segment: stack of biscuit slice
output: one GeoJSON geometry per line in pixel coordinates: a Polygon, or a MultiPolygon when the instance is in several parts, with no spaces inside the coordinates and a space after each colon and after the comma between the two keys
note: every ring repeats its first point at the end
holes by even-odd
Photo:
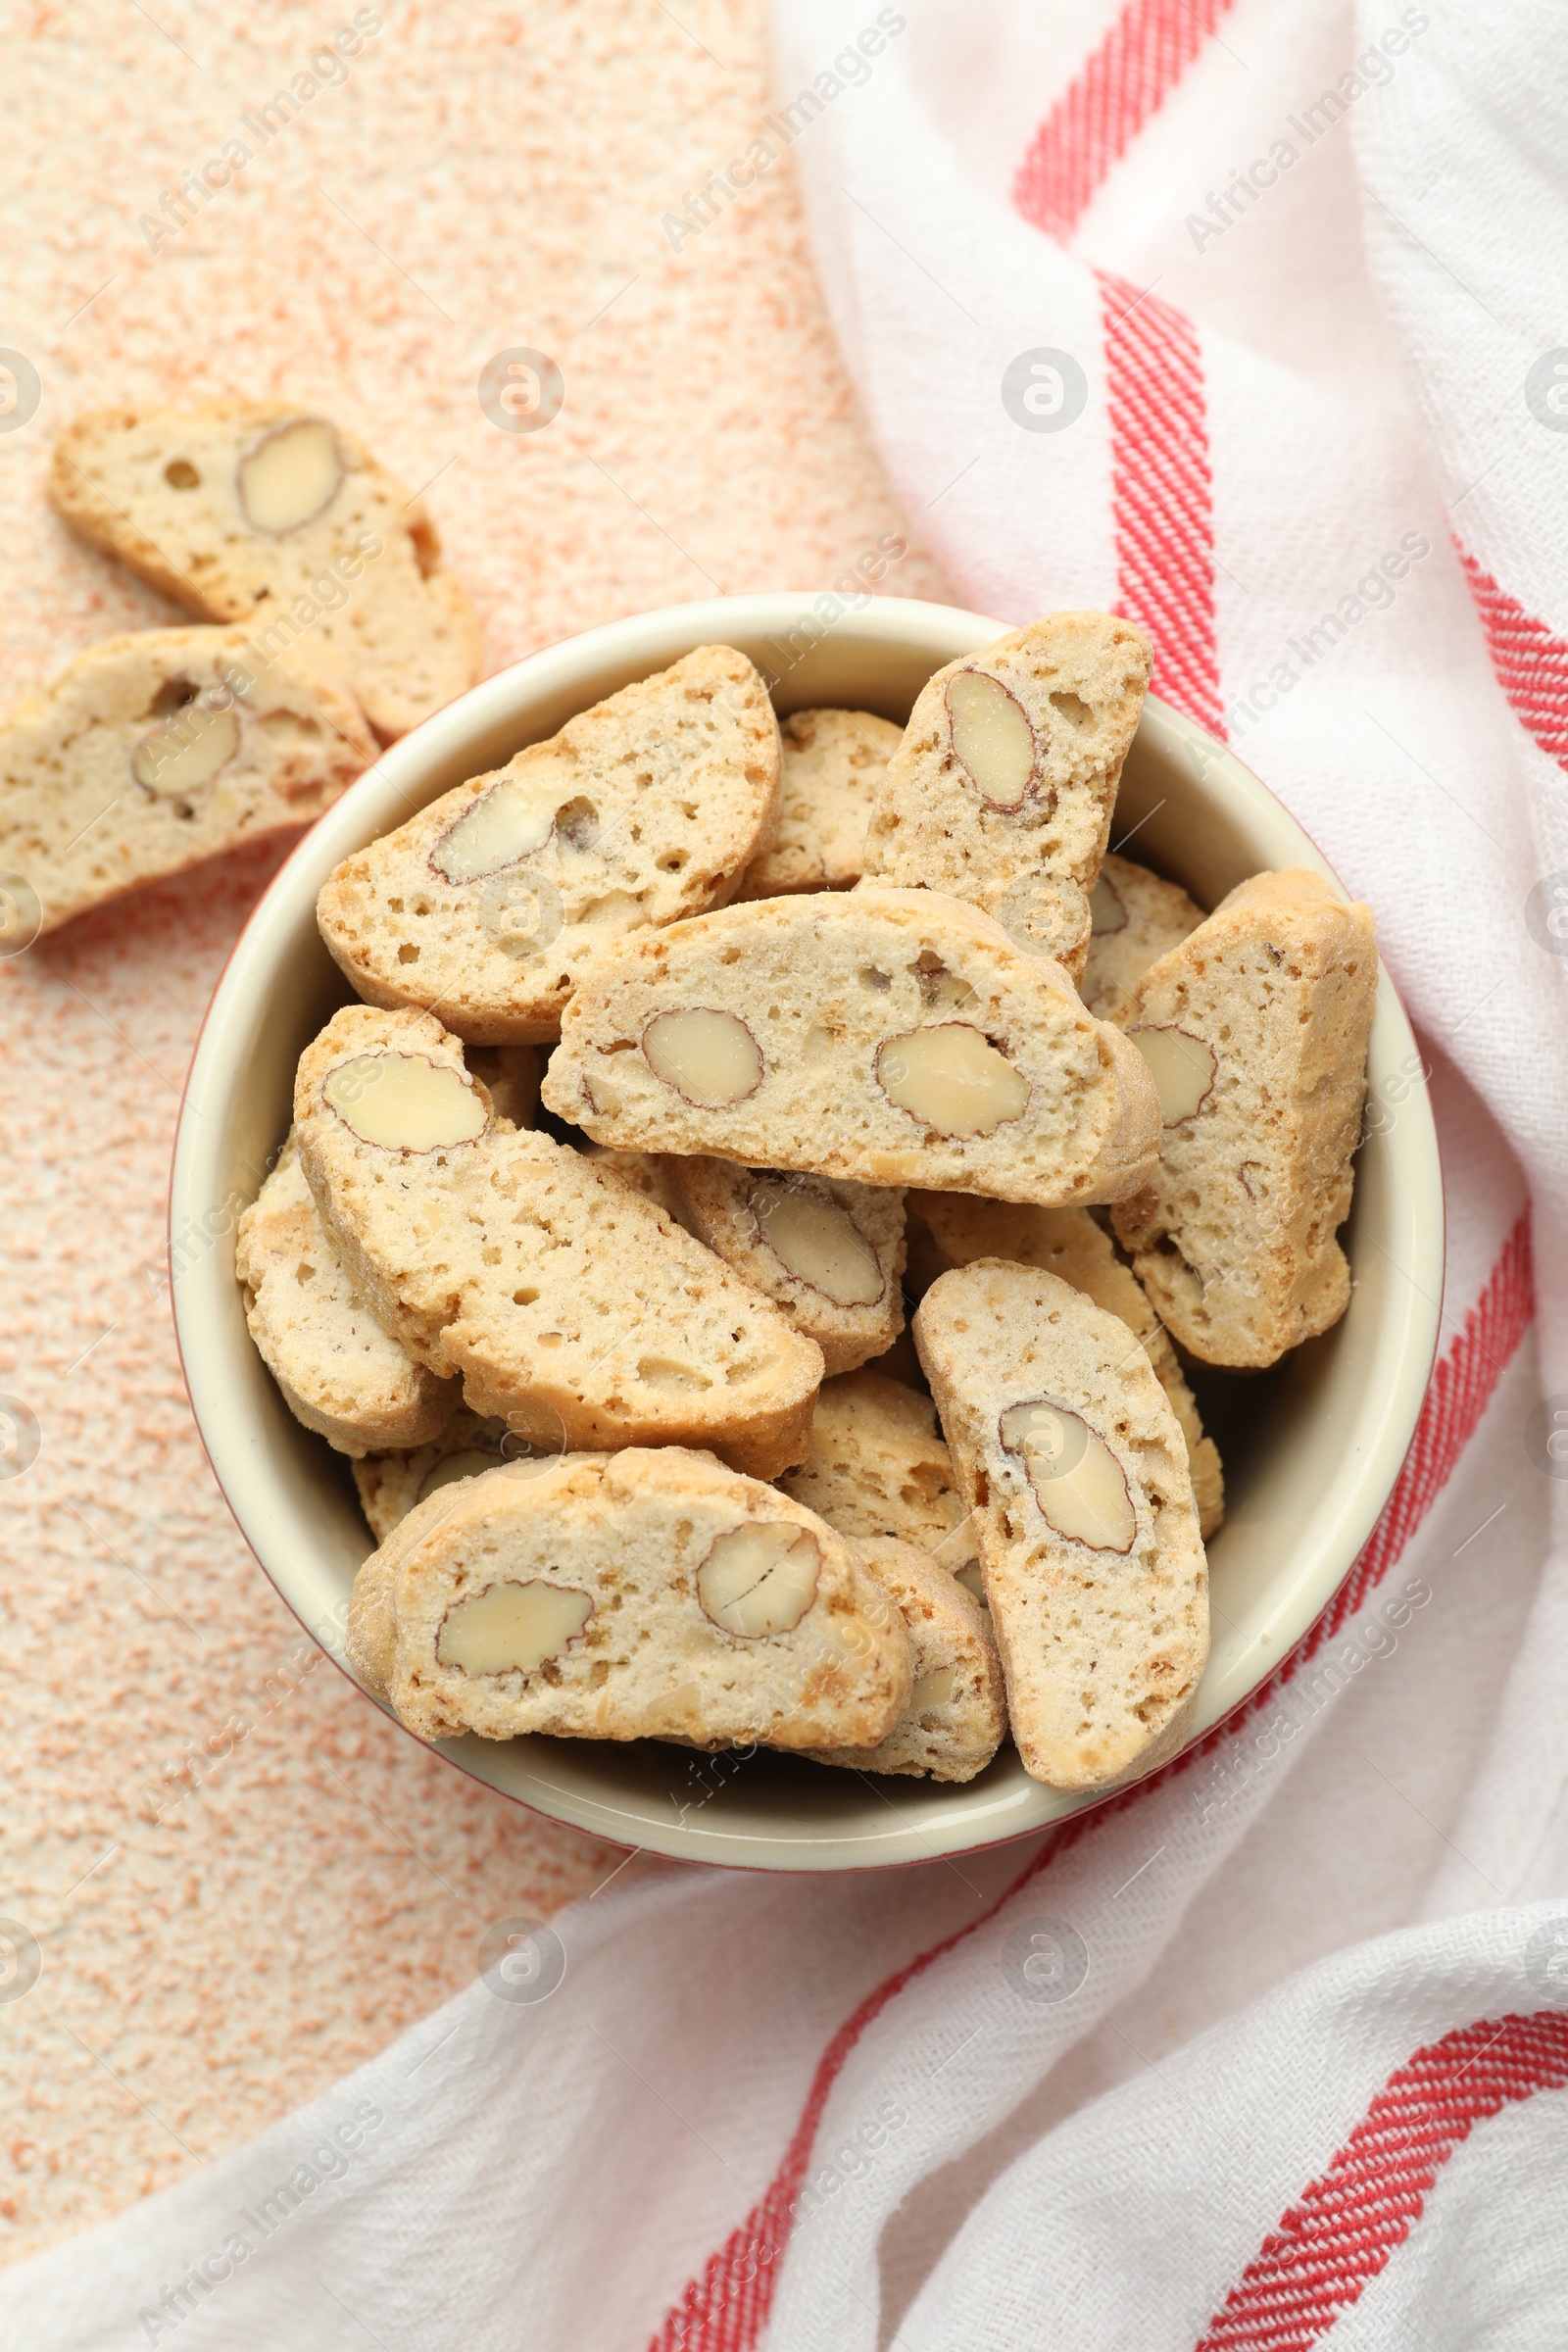
{"type": "Polygon", "coordinates": [[[349,1650],[363,1681],[421,1737],[572,1737],[775,1747],[831,1770],[971,1781],[1010,1737],[1027,1773],[1060,1790],[1101,1791],[1148,1772],[1187,1738],[1208,1650],[1207,1544],[1224,1521],[1224,1472],[1200,1405],[1214,1367],[1256,1372],[1344,1313],[1349,1275],[1335,1234],[1347,1211],[1377,964],[1370,918],[1310,872],[1253,877],[1206,916],[1176,884],[1107,851],[1117,786],[1149,676],[1149,646],[1125,620],[1076,612],[1043,619],[933,676],[902,732],[881,714],[814,710],[776,720],[761,677],[735,648],[702,647],[449,794],[335,871],[319,896],[321,932],[356,995],[302,1054],[285,1151],[242,1228],[239,1264],[253,1334],[292,1412],[349,1457],[376,1545],[357,1580],[349,1650]]]}

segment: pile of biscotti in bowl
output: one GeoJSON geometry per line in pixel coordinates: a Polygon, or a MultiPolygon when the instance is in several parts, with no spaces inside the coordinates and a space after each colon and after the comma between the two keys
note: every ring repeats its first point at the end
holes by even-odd
{"type": "MultiPolygon", "coordinates": [[[[1203,1399],[1218,1396],[1243,1458],[1238,1624],[1209,1719],[1254,1686],[1344,1574],[1394,1480],[1431,1355],[1431,1323],[1391,1286],[1362,1305],[1359,1347],[1337,1345],[1353,1288],[1345,1248],[1375,1021],[1396,1058],[1409,1035],[1379,974],[1374,933],[1263,790],[1194,762],[1175,795],[1215,802],[1214,859],[1241,870],[1205,904],[1155,865],[1152,802],[1134,856],[1122,777],[1150,717],[1150,646],[1123,618],[1071,612],[932,660],[930,608],[914,608],[892,670],[814,638],[791,666],[740,599],[731,631],[544,655],[523,730],[496,679],[373,769],[284,868],[219,992],[190,1090],[206,1138],[182,1134],[175,1214],[245,1161],[231,1293],[324,1496],[343,1458],[365,1520],[357,1544],[334,1504],[306,1569],[288,1559],[275,1407],[262,1464],[204,1395],[213,1316],[175,1294],[197,1415],[242,1524],[297,1607],[410,1730],[545,1809],[649,1846],[794,1865],[903,1858],[1011,1835],[1145,1775],[1192,1739],[1231,1619],[1210,1604],[1208,1550],[1227,1544],[1227,1474],[1203,1399]],[[1300,857],[1263,865],[1258,840],[1301,841],[1300,857]],[[1301,1461],[1268,1486],[1294,1427],[1301,1461]]],[[[1371,1214],[1404,1215],[1383,1171],[1371,1214]]]]}

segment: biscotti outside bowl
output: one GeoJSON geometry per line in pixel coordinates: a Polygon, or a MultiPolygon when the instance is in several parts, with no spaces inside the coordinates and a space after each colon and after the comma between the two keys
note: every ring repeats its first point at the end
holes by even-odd
{"type": "MultiPolygon", "coordinates": [[[[171,1244],[175,1326],[194,1410],[215,1473],[246,1538],[284,1599],[347,1672],[343,1635],[354,1573],[372,1547],[345,1461],[294,1420],[250,1341],[233,1270],[234,1226],[288,1127],[297,1055],[351,992],[317,934],[316,894],[334,865],[445,791],[557,731],[569,716],[707,642],[739,646],[773,679],[779,712],[822,704],[867,708],[901,723],[935,669],[993,641],[1004,624],[932,604],[878,598],[825,625],[810,594],[770,594],[696,603],[613,623],[547,649],[480,685],[390,748],[301,843],[258,906],[216,990],[192,1064],[172,1166],[171,1244]]],[[[1425,1096],[1399,1077],[1415,1048],[1405,1015],[1385,974],[1371,1037],[1370,1084],[1403,1100],[1397,1119],[1376,1125],[1359,1151],[1353,1211],[1344,1237],[1355,1279],[1347,1316],[1257,1387],[1256,1416],[1226,1447],[1229,1517],[1210,1546],[1213,1642],[1192,1731],[1195,1740],[1243,1703],[1301,1639],[1348,1574],[1397,1477],[1418,1417],[1436,1348],[1443,1279],[1443,1198],[1435,1133],[1425,1096]]],[[[680,1857],[757,1868],[821,1870],[907,1864],[1012,1839],[1098,1801],[1059,1794],[1029,1780],[1009,1746],[978,1780],[961,1787],[859,1775],[775,1754],[702,1758],[667,1743],[466,1739],[440,1744],[452,1763],[542,1813],[626,1844],[680,1857]]],[[[1268,867],[1329,867],[1284,808],[1228,751],[1168,706],[1151,697],[1124,772],[1112,834],[1209,907],[1248,874],[1268,867]]]]}

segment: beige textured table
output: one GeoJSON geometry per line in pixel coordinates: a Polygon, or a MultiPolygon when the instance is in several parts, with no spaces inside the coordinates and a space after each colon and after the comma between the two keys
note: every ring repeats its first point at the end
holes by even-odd
{"type": "MultiPolygon", "coordinates": [[[[39,10],[5,49],[8,304],[0,334],[39,370],[42,405],[0,444],[7,539],[0,663],[6,700],[100,636],[175,617],[159,601],[64,537],[41,498],[51,430],[81,407],[120,400],[286,395],[332,411],[419,489],[482,612],[490,668],[612,616],[712,592],[832,582],[903,524],[864,438],[821,309],[786,163],[674,253],[660,219],[753,137],[770,96],[760,10],[709,0],[598,0],[597,6],[388,8],[340,79],[314,51],[354,10],[267,9],[85,0],[69,12],[39,10]],[[565,407],[545,431],[512,435],[486,421],[474,389],[486,360],[517,345],[551,353],[565,376],[565,407]],[[160,203],[235,139],[253,158],[205,207],[160,203]]],[[[0,1488],[4,1524],[0,1910],[40,1939],[43,1972],[25,1998],[0,2001],[0,2260],[13,2261],[168,2183],[319,2090],[466,1981],[486,1923],[586,1894],[624,1857],[526,1815],[414,1748],[314,1652],[245,1552],[196,1443],[170,1331],[163,1208],[175,1109],[198,1021],[228,946],[276,859],[253,852],[124,903],[0,967],[4,1118],[0,1390],[37,1417],[38,1457],[0,1488]],[[228,1725],[231,1749],[197,1769],[187,1750],[228,1725]]],[[[883,592],[942,596],[943,584],[917,547],[888,574],[883,592]]]]}

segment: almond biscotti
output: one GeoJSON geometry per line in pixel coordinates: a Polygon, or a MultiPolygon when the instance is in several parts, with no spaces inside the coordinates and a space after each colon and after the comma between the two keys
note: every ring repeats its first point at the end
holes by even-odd
{"type": "Polygon", "coordinates": [[[1239,886],[1188,939],[1150,968],[1120,1015],[1128,1037],[1146,1055],[1162,1097],[1163,1131],[1158,1165],[1148,1186],[1117,1207],[1113,1226],[1154,1309],[1181,1345],[1208,1363],[1260,1368],[1336,1322],[1349,1301],[1350,1270],[1335,1234],[1348,1213],[1379,965],[1370,909],[1344,902],[1324,878],[1305,869],[1259,875],[1239,886]]]}
{"type": "Polygon", "coordinates": [[[913,1648],[914,1684],[905,1714],[876,1748],[836,1747],[808,1750],[816,1762],[880,1774],[922,1776],[949,1783],[968,1783],[991,1762],[1007,1731],[1004,1679],[988,1613],[956,1579],[915,1546],[890,1539],[869,1539],[856,1544],[858,1556],[900,1610],[913,1648]]]}
{"type": "Polygon", "coordinates": [[[756,1171],[709,1156],[664,1159],[680,1204],[679,1221],[747,1282],[773,1300],[790,1321],[820,1348],[828,1376],[849,1371],[890,1348],[903,1326],[904,1215],[902,1191],[769,1170],[756,1171]]]}
{"type": "Polygon", "coordinates": [[[1058,965],[1018,949],[981,909],[932,892],[866,890],[755,902],[614,944],[593,964],[568,1011],[542,1089],[545,1105],[609,1145],[718,1157],[882,1186],[915,1185],[1053,1203],[1115,1200],[1146,1182],[1158,1149],[1158,1102],[1144,1059],[1115,1028],[1093,1020],[1058,965]]]}
{"type": "Polygon", "coordinates": [[[806,1463],[780,1479],[781,1489],[855,1541],[893,1539],[920,1547],[949,1572],[956,1572],[970,1556],[967,1504],[960,1492],[931,1398],[872,1369],[864,1369],[826,1381],[818,1397],[806,1463]]]}
{"type": "Polygon", "coordinates": [[[1081,990],[1084,1003],[1098,1017],[1113,1020],[1151,964],[1181,943],[1203,920],[1202,912],[1185,891],[1139,864],[1107,852],[1091,895],[1092,927],[1081,990]]]}
{"type": "Polygon", "coordinates": [[[466,1405],[458,1404],[437,1436],[411,1449],[369,1453],[353,1461],[352,1470],[362,1509],[378,1544],[383,1543],[415,1506],[433,1493],[505,1464],[516,1467],[521,1475],[532,1475],[561,1457],[563,1448],[536,1449],[513,1436],[503,1420],[474,1414],[466,1405]]]}
{"type": "Polygon", "coordinates": [[[318,893],[318,919],[326,946],[363,999],[385,1007],[438,1007],[447,1026],[473,1043],[553,1041],[573,989],[607,944],[722,904],[731,897],[747,862],[776,824],[779,759],[777,724],[761,678],[742,654],[717,645],[698,649],[668,669],[628,687],[574,718],[555,738],[520,750],[505,768],[472,778],[339,865],[318,893]]]}
{"type": "Polygon", "coordinates": [[[461,1045],[431,1014],[344,1007],[301,1057],[294,1098],[301,1158],[325,1223],[355,1280],[381,1319],[433,1371],[462,1375],[466,1404],[540,1446],[705,1446],[755,1475],[771,1476],[805,1458],[821,1351],[645,1197],[550,1136],[496,1124],[485,1090],[466,1071],[461,1045]]]}
{"type": "Polygon", "coordinates": [[[780,1494],[697,1452],[673,1446],[603,1456],[571,1455],[531,1478],[502,1468],[427,1497],[359,1573],[348,1628],[349,1656],[359,1676],[418,1736],[661,1738],[708,1747],[755,1742],[795,1749],[836,1745],[873,1749],[906,1714],[914,1681],[913,1651],[900,1612],[842,1537],[780,1494]]]}
{"type": "Polygon", "coordinates": [[[936,672],[921,693],[884,778],[865,843],[864,870],[868,881],[928,888],[974,901],[998,918],[1020,945],[1059,959],[1075,981],[1083,974],[1091,924],[1089,898],[1102,858],[1124,759],[1136,731],[1152,665],[1150,643],[1130,621],[1095,612],[1063,612],[1045,617],[936,672]]]}
{"type": "Polygon", "coordinates": [[[301,659],[282,657],[253,677],[243,661],[247,638],[238,630],[186,627],[122,635],[82,652],[41,691],[23,699],[0,727],[0,867],[26,879],[40,904],[42,932],[146,882],[178,874],[220,851],[309,823],[334,801],[376,756],[376,744],[353,699],[335,677],[301,659]]]}
{"type": "Polygon", "coordinates": [[[1030,1776],[1061,1789],[1094,1790],[1141,1774],[1175,1751],[1187,1734],[1208,1647],[1207,1574],[1181,1432],[1143,1350],[1129,1348],[1126,1325],[1053,1274],[996,1260],[981,1260],[938,1277],[915,1315],[913,1329],[961,1484],[972,1506],[1014,1738],[1030,1776]]]}
{"type": "Polygon", "coordinates": [[[437,1436],[457,1405],[457,1384],[415,1362],[378,1321],[357,1290],[318,1213],[291,1136],[256,1200],[240,1217],[235,1264],[252,1339],[296,1418],[351,1458],[380,1448],[420,1446],[437,1436]]]}
{"type": "Polygon", "coordinates": [[[1224,1487],[1220,1458],[1212,1440],[1203,1434],[1197,1403],[1170,1341],[1132,1271],[1118,1259],[1111,1239],[1085,1210],[988,1201],[957,1193],[913,1194],[907,1203],[911,1222],[922,1229],[927,1285],[941,1271],[988,1256],[1045,1270],[1067,1282],[1125,1323],[1143,1348],[1168,1398],[1185,1441],[1200,1532],[1206,1543],[1224,1520],[1224,1487]]]}
{"type": "Polygon", "coordinates": [[[56,443],[49,487],[50,502],[66,524],[206,621],[248,623],[243,662],[259,677],[297,641],[307,640],[341,667],[367,715],[384,741],[399,736],[475,683],[480,669],[479,633],[466,594],[442,562],[435,528],[402,484],[331,419],[286,404],[216,401],[188,410],[153,406],[93,411],[78,417],[56,443]]]}
{"type": "Polygon", "coordinates": [[[903,729],[867,711],[814,708],[794,712],[780,722],[782,760],[779,822],[774,842],[749,864],[736,897],[740,900],[762,899],[792,892],[849,888],[861,877],[866,827],[888,762],[902,740],[903,729]]]}

